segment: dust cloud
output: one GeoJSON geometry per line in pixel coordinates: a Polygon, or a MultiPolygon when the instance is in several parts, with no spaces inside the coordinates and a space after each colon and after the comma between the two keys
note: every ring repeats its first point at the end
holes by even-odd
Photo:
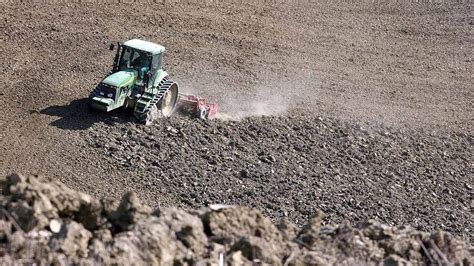
{"type": "Polygon", "coordinates": [[[258,84],[242,87],[224,82],[219,82],[217,77],[202,77],[194,79],[186,79],[180,81],[180,88],[182,93],[195,95],[206,98],[210,102],[214,102],[218,104],[219,108],[216,118],[222,120],[232,120],[239,121],[247,117],[264,116],[285,116],[294,109],[316,102],[320,94],[320,81],[312,71],[300,72],[300,77],[297,79],[283,79],[279,80],[274,76],[269,76],[261,77],[258,84]]]}
{"type": "Polygon", "coordinates": [[[289,97],[283,97],[277,87],[260,87],[253,90],[254,94],[244,94],[234,97],[224,98],[219,104],[221,109],[216,118],[223,120],[240,120],[247,117],[256,116],[278,116],[285,115],[290,107],[290,102],[289,97]]]}
{"type": "Polygon", "coordinates": [[[278,80],[268,77],[263,79],[259,85],[255,85],[251,88],[246,88],[246,91],[238,90],[242,93],[235,92],[229,93],[219,99],[219,110],[217,118],[223,120],[240,120],[247,117],[258,116],[282,116],[286,115],[294,109],[317,100],[320,90],[320,81],[311,71],[300,75],[300,79],[286,80],[278,80]],[[302,104],[304,101],[306,104],[302,104]]]}

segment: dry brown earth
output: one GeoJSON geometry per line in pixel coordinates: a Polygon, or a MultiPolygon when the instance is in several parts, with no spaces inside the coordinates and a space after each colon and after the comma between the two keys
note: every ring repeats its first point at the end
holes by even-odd
{"type": "Polygon", "coordinates": [[[134,265],[352,265],[406,265],[408,260],[414,264],[470,265],[473,261],[473,247],[446,232],[440,231],[431,233],[421,232],[406,226],[390,227],[371,220],[354,227],[349,225],[321,226],[321,219],[323,214],[319,212],[300,229],[287,221],[275,225],[257,210],[223,205],[188,211],[172,208],[161,208],[153,210],[140,202],[136,194],[132,192],[124,195],[119,204],[106,199],[99,200],[72,190],[58,182],[46,182],[33,176],[12,175],[1,179],[2,192],[0,196],[0,261],[2,265],[23,264],[122,265],[130,262],[134,265]]]}
{"type": "Polygon", "coordinates": [[[128,190],[135,190],[141,199],[153,206],[179,205],[189,207],[214,202],[251,205],[276,218],[286,215],[299,224],[318,208],[325,209],[328,223],[346,220],[357,222],[369,217],[391,224],[410,224],[425,229],[441,228],[472,240],[473,229],[472,114],[472,7],[468,1],[407,4],[372,4],[347,1],[289,4],[281,3],[240,5],[221,2],[212,5],[182,1],[169,4],[66,4],[0,3],[0,70],[2,77],[0,125],[1,135],[0,176],[15,172],[37,173],[65,182],[69,187],[98,196],[118,197],[128,190]],[[111,116],[87,113],[84,99],[109,68],[113,56],[106,48],[111,41],[121,41],[136,37],[160,43],[168,47],[167,68],[185,91],[196,92],[220,102],[223,113],[235,117],[263,114],[290,115],[279,118],[251,118],[238,122],[204,122],[178,118],[160,122],[149,129],[132,124],[127,115],[119,112],[111,116]],[[248,178],[241,182],[242,170],[248,171],[248,178]],[[116,145],[117,151],[104,145],[116,145]]]}

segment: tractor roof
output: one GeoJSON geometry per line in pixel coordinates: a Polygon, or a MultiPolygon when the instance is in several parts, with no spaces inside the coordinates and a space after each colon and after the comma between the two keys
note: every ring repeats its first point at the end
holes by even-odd
{"type": "Polygon", "coordinates": [[[165,51],[165,47],[161,45],[146,41],[137,39],[131,39],[133,40],[125,41],[124,45],[135,49],[144,51],[152,54],[156,54],[161,53],[165,51]]]}

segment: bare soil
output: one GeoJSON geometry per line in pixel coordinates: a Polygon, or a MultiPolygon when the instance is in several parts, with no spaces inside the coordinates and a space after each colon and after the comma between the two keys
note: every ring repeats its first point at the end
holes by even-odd
{"type": "Polygon", "coordinates": [[[134,192],[125,193],[119,203],[105,199],[99,200],[73,190],[58,182],[46,182],[33,176],[10,175],[0,181],[3,190],[0,196],[0,263],[8,265],[24,264],[121,265],[128,261],[138,265],[352,265],[405,265],[409,262],[418,265],[471,265],[474,259],[472,246],[449,233],[440,231],[430,233],[418,231],[408,226],[391,227],[372,220],[360,224],[355,227],[346,224],[330,226],[320,225],[324,213],[318,212],[301,229],[286,220],[276,224],[256,210],[244,207],[218,205],[187,211],[175,208],[158,208],[154,210],[148,206],[142,204],[134,192]]]}
{"type": "Polygon", "coordinates": [[[149,205],[193,207],[214,203],[240,204],[259,208],[264,214],[275,219],[286,217],[299,225],[320,208],[327,214],[324,223],[348,221],[356,223],[371,217],[388,224],[409,224],[421,229],[443,229],[472,241],[473,176],[472,161],[473,100],[472,57],[473,48],[471,7],[469,2],[398,4],[345,3],[341,1],[291,4],[283,3],[235,5],[221,1],[211,4],[180,1],[176,3],[68,4],[0,3],[0,66],[2,87],[0,91],[1,176],[15,172],[39,174],[62,181],[71,188],[97,196],[117,198],[131,189],[149,205]],[[106,49],[111,41],[123,41],[132,38],[141,38],[167,46],[166,68],[184,91],[200,94],[218,102],[224,117],[238,120],[205,122],[182,117],[161,121],[148,128],[135,124],[127,112],[118,111],[111,114],[88,113],[85,97],[109,70],[114,55],[106,49]]]}

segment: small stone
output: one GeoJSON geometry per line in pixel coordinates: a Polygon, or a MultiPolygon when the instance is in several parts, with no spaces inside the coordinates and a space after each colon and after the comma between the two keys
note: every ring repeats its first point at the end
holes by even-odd
{"type": "Polygon", "coordinates": [[[177,129],[170,126],[169,125],[166,129],[166,131],[170,132],[175,134],[179,132],[177,129]]]}
{"type": "Polygon", "coordinates": [[[59,233],[62,225],[61,226],[61,222],[55,219],[54,219],[50,221],[49,227],[51,231],[51,232],[55,233],[59,233]]]}

